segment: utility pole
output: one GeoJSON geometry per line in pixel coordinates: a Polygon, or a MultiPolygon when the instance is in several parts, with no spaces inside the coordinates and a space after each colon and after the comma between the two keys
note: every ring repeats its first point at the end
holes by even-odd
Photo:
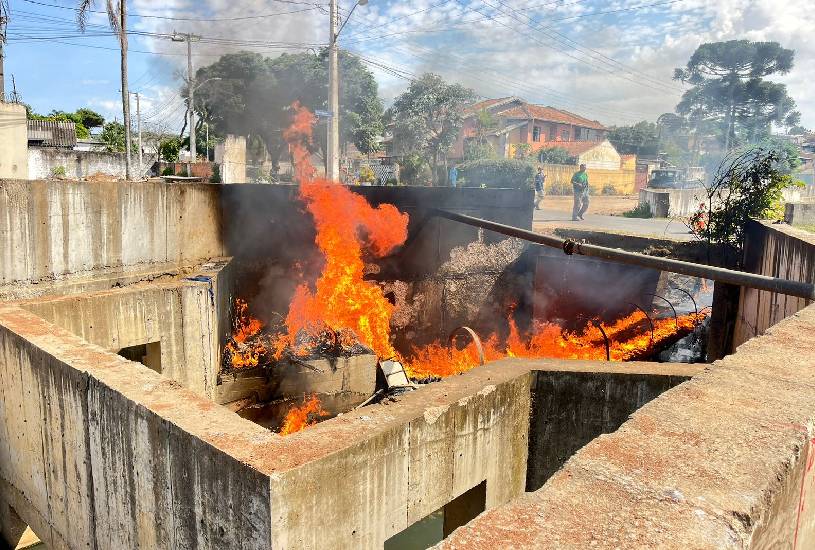
{"type": "Polygon", "coordinates": [[[5,88],[4,69],[5,47],[7,35],[8,11],[8,3],[4,0],[0,0],[0,102],[5,102],[5,88]]]}
{"type": "Polygon", "coordinates": [[[365,6],[369,0],[357,0],[340,26],[339,23],[338,0],[330,0],[329,73],[329,106],[330,116],[328,122],[327,165],[327,175],[329,179],[336,181],[340,180],[339,159],[339,82],[338,49],[337,41],[340,33],[350,18],[357,6],[365,6]]]}
{"type": "Polygon", "coordinates": [[[192,60],[192,42],[200,40],[200,36],[189,33],[174,33],[171,40],[177,42],[187,42],[187,65],[188,73],[187,77],[188,91],[188,113],[190,146],[189,144],[190,159],[187,164],[187,175],[192,177],[192,165],[195,161],[197,156],[195,136],[194,92],[195,88],[192,60]]]}
{"type": "Polygon", "coordinates": [[[337,0],[330,0],[330,31],[329,54],[329,105],[330,117],[328,121],[329,128],[327,150],[327,158],[328,178],[335,181],[339,181],[339,92],[338,47],[337,43],[338,35],[337,29],[339,16],[337,0]]]}
{"type": "Polygon", "coordinates": [[[143,174],[143,164],[142,141],[141,116],[140,115],[140,93],[135,91],[136,101],[137,121],[138,143],[138,151],[139,173],[140,178],[143,174]]]}
{"type": "Polygon", "coordinates": [[[14,103],[19,103],[20,101],[20,96],[16,88],[16,83],[14,75],[13,74],[11,75],[12,81],[12,85],[13,89],[12,92],[11,101],[14,103]]]}
{"type": "Polygon", "coordinates": [[[132,169],[131,146],[132,141],[131,134],[130,101],[129,93],[127,53],[128,44],[127,33],[127,0],[119,0],[119,21],[118,38],[120,42],[120,53],[121,83],[125,137],[126,181],[132,180],[132,169]]]}

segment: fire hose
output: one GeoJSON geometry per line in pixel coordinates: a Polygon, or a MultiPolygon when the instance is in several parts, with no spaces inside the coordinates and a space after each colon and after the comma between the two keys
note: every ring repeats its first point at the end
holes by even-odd
{"type": "Polygon", "coordinates": [[[614,262],[709,279],[720,282],[798,297],[815,301],[815,284],[772,277],[712,266],[636,253],[542,234],[484,219],[439,209],[429,209],[428,214],[435,216],[481,228],[534,243],[560,249],[567,255],[577,254],[614,262]]]}

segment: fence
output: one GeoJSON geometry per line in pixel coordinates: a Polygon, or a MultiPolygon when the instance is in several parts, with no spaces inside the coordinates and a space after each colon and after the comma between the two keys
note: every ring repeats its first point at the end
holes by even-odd
{"type": "MultiPolygon", "coordinates": [[[[587,169],[590,188],[594,194],[601,194],[604,188],[614,189],[614,194],[631,194],[635,191],[636,170],[630,169],[609,170],[605,169],[587,169]]],[[[571,177],[578,168],[573,165],[544,164],[543,169],[546,179],[546,194],[571,194],[571,177]]]]}

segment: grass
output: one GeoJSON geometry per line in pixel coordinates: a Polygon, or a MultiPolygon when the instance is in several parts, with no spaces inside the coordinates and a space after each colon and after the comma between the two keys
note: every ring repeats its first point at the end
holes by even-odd
{"type": "Polygon", "coordinates": [[[637,205],[636,207],[630,210],[623,212],[622,216],[629,218],[653,218],[653,214],[650,207],[650,204],[646,203],[642,203],[637,205]]]}

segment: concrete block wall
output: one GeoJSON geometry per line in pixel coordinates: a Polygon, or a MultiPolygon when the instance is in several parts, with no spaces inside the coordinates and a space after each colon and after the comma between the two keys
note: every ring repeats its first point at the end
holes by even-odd
{"type": "Polygon", "coordinates": [[[214,305],[214,292],[206,282],[183,281],[169,283],[133,285],[122,289],[64,297],[43,299],[19,304],[24,308],[86,340],[116,354],[122,348],[159,341],[161,346],[161,374],[208,398],[214,398],[220,361],[218,340],[219,324],[214,305]]]}
{"type": "Polygon", "coordinates": [[[20,308],[0,305],[0,495],[50,548],[93,549],[126,548],[270,548],[270,478],[229,453],[226,443],[214,444],[209,440],[233,437],[261,441],[275,436],[150,370],[96,347],[20,308]]]}
{"type": "Polygon", "coordinates": [[[160,183],[108,183],[0,180],[0,284],[37,282],[119,266],[134,266],[164,263],[193,264],[202,259],[223,256],[219,203],[217,187],[205,185],[168,185],[160,183]]]}
{"type": "MultiPolygon", "coordinates": [[[[746,271],[773,277],[805,282],[815,282],[815,234],[783,224],[775,224],[768,222],[750,221],[747,227],[744,266],[746,271]]],[[[768,328],[806,307],[812,302],[802,298],[742,287],[740,294],[733,339],[733,349],[757,335],[763,334],[768,328]]]]}
{"type": "Polygon", "coordinates": [[[528,369],[481,369],[476,373],[427,387],[403,398],[398,406],[376,405],[359,414],[347,414],[285,438],[274,434],[185,389],[141,365],[124,360],[10,303],[0,306],[0,512],[8,504],[52,548],[313,548],[336,547],[381,548],[385,540],[486,479],[486,506],[498,506],[523,492],[526,468],[530,376],[528,369]]]}
{"type": "Polygon", "coordinates": [[[713,364],[702,373],[644,405],[614,433],[598,437],[575,454],[541,489],[484,513],[435,548],[443,549],[546,548],[629,548],[652,547],[668,549],[707,548],[799,549],[815,547],[815,472],[814,468],[815,378],[811,350],[815,349],[815,306],[811,306],[770,328],[767,333],[742,345],[735,354],[713,364]]]}
{"type": "MultiPolygon", "coordinates": [[[[55,169],[62,169],[66,178],[71,179],[80,179],[99,174],[110,176],[124,180],[126,176],[125,153],[90,151],[80,151],[69,149],[49,147],[29,147],[27,163],[28,169],[28,178],[34,180],[52,178],[55,169]]],[[[143,158],[143,168],[141,174],[135,174],[137,179],[147,175],[155,159],[153,156],[148,155],[143,158]]],[[[138,156],[134,155],[133,168],[138,171],[138,156]]]]}

